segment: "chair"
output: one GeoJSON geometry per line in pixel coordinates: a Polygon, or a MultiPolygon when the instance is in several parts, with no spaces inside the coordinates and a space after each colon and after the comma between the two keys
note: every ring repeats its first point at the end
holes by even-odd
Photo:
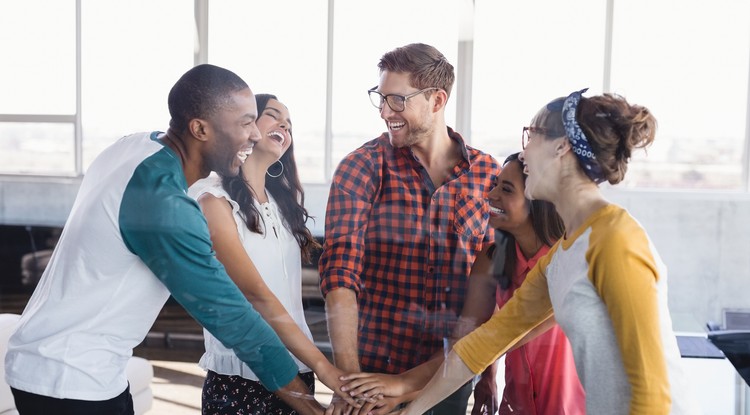
{"type": "MultiPolygon", "coordinates": [[[[126,370],[127,377],[130,384],[130,391],[133,398],[134,410],[135,414],[140,415],[145,413],[152,407],[153,401],[153,392],[151,388],[151,382],[153,378],[153,366],[148,360],[138,357],[131,357],[127,365],[126,370]]],[[[16,314],[6,314],[0,314],[0,415],[18,415],[10,388],[5,379],[5,367],[4,363],[9,337],[13,332],[20,316],[16,314]]]]}

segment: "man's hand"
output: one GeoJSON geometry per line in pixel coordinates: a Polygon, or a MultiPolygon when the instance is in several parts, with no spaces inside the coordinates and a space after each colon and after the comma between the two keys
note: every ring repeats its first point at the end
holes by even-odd
{"type": "Polygon", "coordinates": [[[332,399],[330,404],[326,410],[325,415],[351,415],[355,408],[348,404],[342,399],[338,395],[334,395],[332,399]]]}
{"type": "Polygon", "coordinates": [[[496,362],[491,365],[483,372],[479,381],[476,385],[474,391],[474,404],[471,415],[493,415],[498,411],[499,407],[498,393],[497,389],[496,380],[497,369],[498,363],[496,362]]]}

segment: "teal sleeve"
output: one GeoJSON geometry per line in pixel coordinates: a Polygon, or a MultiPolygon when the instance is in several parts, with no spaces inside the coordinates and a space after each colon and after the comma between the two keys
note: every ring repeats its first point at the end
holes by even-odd
{"type": "Polygon", "coordinates": [[[119,215],[121,234],[128,248],[142,260],[190,315],[250,367],[267,389],[274,391],[288,384],[296,376],[298,369],[285,347],[272,329],[246,299],[214,255],[206,222],[196,202],[187,196],[178,175],[163,177],[157,181],[151,179],[149,172],[155,169],[140,165],[124,193],[119,215]]]}

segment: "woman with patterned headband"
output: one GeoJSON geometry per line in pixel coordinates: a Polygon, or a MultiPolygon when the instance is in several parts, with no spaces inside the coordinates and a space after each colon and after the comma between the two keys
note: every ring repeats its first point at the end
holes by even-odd
{"type": "Polygon", "coordinates": [[[510,349],[531,340],[530,332],[553,316],[566,333],[572,345],[576,367],[585,390],[587,412],[593,414],[691,414],[697,406],[690,403],[680,365],[680,357],[667,306],[667,270],[645,231],[626,210],[607,201],[600,192],[598,184],[606,180],[614,185],[623,179],[632,150],[650,144],[655,137],[656,120],[646,107],[630,104],[623,98],[612,94],[583,98],[584,89],[553,101],[540,110],[523,132],[524,151],[521,156],[527,176],[525,193],[528,198],[546,200],[554,204],[565,225],[565,234],[537,264],[507,304],[486,323],[456,343],[440,370],[402,414],[419,414],[485,368],[510,349]]]}

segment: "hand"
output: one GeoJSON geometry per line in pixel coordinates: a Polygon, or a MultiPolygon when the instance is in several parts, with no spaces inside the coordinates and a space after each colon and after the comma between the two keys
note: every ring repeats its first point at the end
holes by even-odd
{"type": "Polygon", "coordinates": [[[384,415],[386,414],[391,415],[395,412],[391,412],[401,403],[401,397],[385,397],[379,394],[376,399],[372,399],[365,401],[362,407],[352,412],[352,415],[384,415]]]}
{"type": "Polygon", "coordinates": [[[474,391],[474,405],[472,409],[471,415],[492,415],[496,413],[499,407],[498,394],[496,382],[497,362],[496,362],[491,365],[483,372],[479,381],[476,385],[474,391]]]}
{"type": "Polygon", "coordinates": [[[355,408],[361,407],[361,404],[353,398],[351,394],[347,393],[343,387],[345,382],[340,379],[343,379],[345,374],[343,371],[330,364],[328,364],[326,368],[317,372],[318,379],[326,386],[333,391],[336,396],[344,400],[346,403],[355,408]]]}
{"type": "Polygon", "coordinates": [[[333,397],[330,404],[326,410],[325,415],[351,415],[352,411],[355,408],[348,404],[342,399],[337,395],[333,395],[333,397]]]}
{"type": "Polygon", "coordinates": [[[341,380],[347,383],[341,389],[352,396],[360,398],[369,398],[378,395],[382,395],[390,397],[395,397],[400,396],[407,392],[402,378],[398,375],[367,373],[352,373],[341,377],[341,380]]]}

